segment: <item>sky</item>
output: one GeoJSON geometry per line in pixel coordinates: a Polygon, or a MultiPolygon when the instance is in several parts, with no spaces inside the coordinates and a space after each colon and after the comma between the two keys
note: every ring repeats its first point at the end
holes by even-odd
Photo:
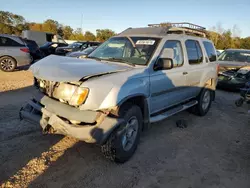
{"type": "Polygon", "coordinates": [[[208,29],[219,24],[226,29],[232,28],[236,23],[240,36],[243,37],[250,36],[250,21],[249,16],[250,4],[250,0],[196,0],[112,0],[0,0],[0,10],[7,11],[24,16],[27,21],[42,22],[48,19],[53,19],[62,24],[71,26],[73,28],[81,28],[85,31],[88,30],[94,33],[96,29],[103,29],[108,28],[113,30],[118,33],[129,27],[143,27],[150,23],[175,22],[191,22],[205,27],[208,29]]]}

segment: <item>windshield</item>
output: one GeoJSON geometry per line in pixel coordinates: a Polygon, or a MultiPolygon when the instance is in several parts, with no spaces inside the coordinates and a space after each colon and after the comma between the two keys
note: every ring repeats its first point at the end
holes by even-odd
{"type": "Polygon", "coordinates": [[[81,52],[84,54],[88,54],[92,52],[96,47],[89,47],[85,49],[81,52]]]}
{"type": "Polygon", "coordinates": [[[229,50],[231,51],[227,51],[221,52],[223,53],[219,56],[218,60],[221,61],[232,61],[245,62],[249,62],[250,64],[250,51],[233,51],[229,50]]]}
{"type": "Polygon", "coordinates": [[[83,44],[82,43],[78,43],[76,42],[74,43],[73,43],[68,46],[70,48],[74,48],[79,47],[83,44]]]}
{"type": "Polygon", "coordinates": [[[127,62],[131,64],[144,65],[146,65],[153,54],[153,53],[157,46],[160,40],[160,38],[138,37],[113,37],[105,42],[101,45],[88,56],[90,58],[94,58],[106,60],[111,60],[115,61],[120,60],[119,62],[127,62]]]}

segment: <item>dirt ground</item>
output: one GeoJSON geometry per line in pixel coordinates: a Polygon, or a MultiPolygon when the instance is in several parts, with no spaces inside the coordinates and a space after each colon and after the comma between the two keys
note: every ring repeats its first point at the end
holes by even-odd
{"type": "Polygon", "coordinates": [[[102,157],[99,147],[81,142],[71,138],[58,135],[42,135],[41,131],[39,126],[19,120],[18,112],[22,104],[29,99],[32,94],[32,75],[26,71],[19,71],[11,73],[0,72],[0,181],[0,187],[79,187],[95,188],[97,187],[120,188],[136,187],[155,188],[161,187],[166,188],[246,188],[250,188],[250,122],[246,107],[238,108],[234,107],[234,100],[238,98],[239,94],[219,91],[209,113],[204,117],[197,117],[187,112],[183,112],[159,123],[153,125],[151,129],[143,134],[139,147],[133,158],[125,164],[119,165],[110,162],[102,157]],[[188,127],[184,129],[177,128],[175,122],[180,119],[188,121],[188,127]]]}

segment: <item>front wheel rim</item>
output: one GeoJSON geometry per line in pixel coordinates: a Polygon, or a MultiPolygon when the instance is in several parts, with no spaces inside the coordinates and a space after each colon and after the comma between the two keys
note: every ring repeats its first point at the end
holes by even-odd
{"type": "Polygon", "coordinates": [[[124,150],[127,151],[131,149],[135,142],[137,137],[139,127],[139,123],[138,119],[134,116],[132,117],[128,120],[125,128],[124,129],[124,133],[122,139],[122,145],[124,150]]]}
{"type": "Polygon", "coordinates": [[[202,108],[203,110],[207,110],[208,107],[210,103],[211,95],[210,97],[210,93],[207,89],[207,91],[205,91],[202,102],[202,108]]]}
{"type": "Polygon", "coordinates": [[[12,70],[14,68],[14,64],[12,60],[10,59],[3,59],[1,62],[1,68],[6,71],[12,70]]]}

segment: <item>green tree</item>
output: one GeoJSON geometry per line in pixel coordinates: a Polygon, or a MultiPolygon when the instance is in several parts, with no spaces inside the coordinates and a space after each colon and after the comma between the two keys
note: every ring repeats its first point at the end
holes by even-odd
{"type": "Polygon", "coordinates": [[[33,22],[29,24],[29,29],[35,31],[43,31],[43,24],[39,23],[35,23],[33,22]]]}
{"type": "Polygon", "coordinates": [[[45,21],[42,26],[42,30],[45,32],[48,32],[56,34],[57,32],[57,31],[59,24],[57,21],[50,19],[49,19],[45,21]]]}
{"type": "Polygon", "coordinates": [[[57,29],[57,34],[62,37],[64,37],[63,28],[63,27],[60,23],[57,29]]]}
{"type": "Polygon", "coordinates": [[[70,41],[71,40],[83,41],[84,40],[84,36],[81,28],[77,28],[70,37],[70,41]]]}
{"type": "Polygon", "coordinates": [[[91,32],[90,31],[86,31],[84,35],[84,40],[89,41],[95,41],[96,39],[95,35],[91,32]]]}
{"type": "Polygon", "coordinates": [[[2,33],[11,34],[15,34],[20,35],[22,31],[23,30],[28,28],[28,25],[25,20],[23,16],[15,14],[5,11],[0,11],[0,32],[2,33]]]}
{"type": "Polygon", "coordinates": [[[110,38],[111,37],[115,35],[115,32],[109,29],[97,29],[96,32],[96,37],[98,41],[103,42],[110,38]]]}
{"type": "Polygon", "coordinates": [[[212,40],[216,48],[217,48],[220,34],[216,32],[212,31],[209,31],[208,33],[207,31],[207,35],[208,39],[212,40]]]}
{"type": "Polygon", "coordinates": [[[63,26],[62,30],[63,32],[63,36],[65,39],[69,39],[71,36],[73,32],[73,29],[69,26],[63,26]]]}
{"type": "Polygon", "coordinates": [[[250,37],[246,37],[246,38],[241,39],[241,43],[240,48],[245,49],[250,49],[250,37]]]}

